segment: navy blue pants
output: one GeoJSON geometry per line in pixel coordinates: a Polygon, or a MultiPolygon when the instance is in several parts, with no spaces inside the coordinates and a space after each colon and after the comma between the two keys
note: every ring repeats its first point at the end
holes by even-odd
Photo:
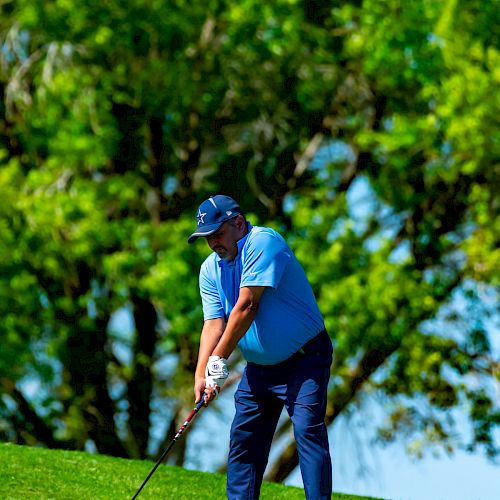
{"type": "Polygon", "coordinates": [[[303,347],[303,353],[297,353],[289,359],[276,365],[265,366],[248,362],[235,395],[236,414],[231,429],[227,476],[227,494],[229,500],[258,499],[263,476],[267,463],[272,440],[283,406],[285,406],[292,421],[306,498],[311,500],[330,499],[332,488],[332,474],[327,431],[324,421],[326,406],[326,397],[332,359],[332,344],[326,332],[323,332],[303,347]]]}

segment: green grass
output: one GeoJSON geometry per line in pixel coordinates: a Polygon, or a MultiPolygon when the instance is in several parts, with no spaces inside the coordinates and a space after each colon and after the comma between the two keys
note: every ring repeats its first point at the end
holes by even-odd
{"type": "MultiPolygon", "coordinates": [[[[5,499],[131,499],[153,466],[153,462],[122,459],[73,451],[51,450],[0,443],[0,498],[5,499]]],[[[139,499],[225,499],[225,475],[191,471],[176,467],[162,465],[156,471],[139,495],[139,499]]],[[[261,500],[295,499],[304,499],[303,489],[264,482],[261,492],[261,500]]],[[[353,500],[367,497],[339,494],[332,494],[332,500],[353,500]]]]}

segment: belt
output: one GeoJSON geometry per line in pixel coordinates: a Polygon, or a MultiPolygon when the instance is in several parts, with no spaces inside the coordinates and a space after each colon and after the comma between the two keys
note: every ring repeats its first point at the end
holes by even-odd
{"type": "Polygon", "coordinates": [[[311,339],[302,346],[293,356],[307,354],[311,352],[315,352],[319,350],[325,348],[323,343],[326,339],[330,340],[326,329],[323,329],[320,333],[311,339]]]}

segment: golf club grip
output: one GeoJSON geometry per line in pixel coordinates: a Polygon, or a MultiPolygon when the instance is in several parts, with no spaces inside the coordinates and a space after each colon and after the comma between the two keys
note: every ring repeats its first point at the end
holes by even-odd
{"type": "Polygon", "coordinates": [[[202,393],[202,396],[200,400],[196,405],[195,409],[194,409],[196,413],[203,407],[204,403],[204,396],[202,393]]]}

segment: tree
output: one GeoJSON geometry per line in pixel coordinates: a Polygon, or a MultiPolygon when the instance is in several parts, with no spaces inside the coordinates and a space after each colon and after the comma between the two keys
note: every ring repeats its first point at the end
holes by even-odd
{"type": "MultiPolygon", "coordinates": [[[[159,415],[173,428],[192,403],[191,383],[201,322],[196,273],[207,248],[185,245],[197,204],[214,191],[230,194],[251,210],[253,221],[273,225],[285,234],[310,276],[336,350],[327,423],[374,393],[387,401],[387,424],[379,432],[385,442],[405,434],[419,452],[432,444],[450,451],[460,444],[450,409],[465,408],[473,433],[467,445],[473,450],[481,446],[492,458],[499,452],[492,432],[500,417],[492,388],[499,378],[499,366],[487,336],[481,288],[498,285],[498,200],[493,189],[498,176],[498,35],[494,2],[423,2],[375,1],[336,3],[280,0],[268,6],[252,0],[233,4],[217,0],[207,5],[139,0],[100,2],[19,1],[2,6],[1,194],[5,202],[0,209],[1,254],[0,293],[2,351],[0,355],[0,432],[3,439],[80,449],[93,445],[101,453],[144,458],[156,454],[151,421],[159,415]],[[116,313],[127,309],[134,322],[131,335],[112,327],[116,313]],[[429,326],[428,320],[443,316],[446,323],[462,326],[453,336],[429,326]],[[451,310],[456,295],[462,296],[467,312],[451,310]],[[39,390],[30,396],[26,388],[34,379],[39,390]]],[[[272,479],[281,480],[298,464],[295,444],[290,442],[270,473],[272,479]]],[[[178,447],[176,461],[183,463],[183,448],[178,447]]]]}

